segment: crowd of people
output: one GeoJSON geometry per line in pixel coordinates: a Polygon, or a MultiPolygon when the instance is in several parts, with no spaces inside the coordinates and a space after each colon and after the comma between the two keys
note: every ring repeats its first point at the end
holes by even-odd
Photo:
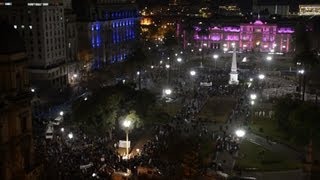
{"type": "MultiPolygon", "coordinates": [[[[217,130],[206,127],[202,120],[196,117],[211,96],[222,96],[243,97],[237,99],[237,104],[231,114],[227,122],[231,123],[238,120],[244,114],[248,118],[248,108],[247,99],[243,98],[246,89],[228,85],[229,73],[228,68],[223,70],[204,68],[196,68],[197,76],[191,77],[189,73],[182,74],[180,71],[176,77],[170,79],[173,91],[172,96],[180,101],[183,106],[179,112],[174,117],[164,124],[155,125],[153,137],[144,144],[140,154],[129,159],[123,159],[117,152],[114,140],[98,137],[88,137],[80,130],[76,128],[72,128],[73,137],[67,136],[71,130],[63,132],[58,129],[55,133],[55,138],[51,140],[44,140],[44,138],[39,137],[36,142],[39,148],[37,148],[37,154],[45,158],[48,175],[49,179],[71,179],[76,177],[77,179],[104,178],[110,178],[113,172],[131,172],[136,176],[138,167],[143,166],[156,169],[161,176],[171,177],[175,175],[175,167],[180,166],[181,163],[161,159],[161,153],[167,151],[169,147],[169,140],[177,133],[181,135],[195,134],[200,138],[204,136],[212,137],[212,133],[217,130]],[[200,86],[200,82],[212,83],[212,86],[200,86]]],[[[219,151],[226,150],[231,153],[235,152],[240,148],[237,142],[226,130],[220,129],[216,141],[216,149],[219,151]]],[[[156,84],[164,79],[168,74],[167,70],[162,70],[157,73],[146,73],[144,77],[149,84],[156,84]]]]}

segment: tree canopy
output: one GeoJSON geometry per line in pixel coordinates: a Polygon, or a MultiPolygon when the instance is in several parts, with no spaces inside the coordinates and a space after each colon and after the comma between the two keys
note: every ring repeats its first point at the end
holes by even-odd
{"type": "Polygon", "coordinates": [[[320,127],[320,123],[319,119],[320,115],[320,110],[318,106],[310,102],[303,102],[293,99],[289,96],[282,98],[278,99],[276,104],[274,105],[275,113],[274,117],[278,124],[279,128],[287,132],[291,138],[291,140],[299,144],[304,145],[308,143],[310,139],[320,139],[320,133],[318,130],[320,127]]]}
{"type": "Polygon", "coordinates": [[[93,93],[94,96],[89,97],[87,101],[81,100],[74,103],[73,108],[73,113],[72,117],[73,121],[77,123],[82,129],[92,135],[102,135],[111,134],[112,129],[113,129],[118,125],[117,123],[122,117],[127,116],[131,118],[136,121],[135,123],[137,127],[141,125],[146,114],[149,109],[155,102],[155,95],[146,90],[136,91],[132,88],[128,86],[115,86],[111,87],[108,87],[101,89],[97,92],[93,93]]]}

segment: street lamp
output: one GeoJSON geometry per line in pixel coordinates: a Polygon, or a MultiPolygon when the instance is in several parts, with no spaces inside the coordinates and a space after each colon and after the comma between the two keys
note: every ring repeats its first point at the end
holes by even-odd
{"type": "Polygon", "coordinates": [[[298,70],[299,75],[300,74],[304,74],[305,72],[303,68],[302,70],[298,70]]]}
{"type": "Polygon", "coordinates": [[[253,80],[253,78],[250,78],[249,81],[252,82],[253,80]]]}
{"type": "Polygon", "coordinates": [[[172,90],[170,89],[165,89],[164,91],[165,95],[171,95],[172,94],[172,90]]]}
{"type": "Polygon", "coordinates": [[[228,50],[228,48],[224,47],[223,50],[225,54],[228,50]]]}
{"type": "Polygon", "coordinates": [[[64,114],[63,110],[62,112],[61,110],[59,113],[60,116],[63,116],[64,114]]]}
{"type": "Polygon", "coordinates": [[[125,127],[126,137],[126,154],[128,160],[129,157],[129,140],[128,136],[129,132],[129,129],[132,123],[130,120],[126,119],[125,119],[123,123],[124,129],[125,127]]]}
{"type": "Polygon", "coordinates": [[[256,100],[257,96],[256,94],[251,94],[250,97],[251,100],[256,100]]]}
{"type": "Polygon", "coordinates": [[[214,54],[213,57],[215,61],[215,68],[216,70],[216,65],[217,59],[220,57],[216,54],[214,54]]]}
{"type": "Polygon", "coordinates": [[[31,88],[31,92],[33,92],[34,94],[35,90],[34,88],[33,88],[31,88]]]}
{"type": "Polygon", "coordinates": [[[182,58],[178,57],[180,58],[177,58],[178,63],[179,62],[182,62],[182,58]]]}
{"type": "Polygon", "coordinates": [[[73,138],[73,133],[71,131],[68,135],[68,138],[71,139],[73,138]]]}
{"type": "Polygon", "coordinates": [[[140,71],[137,71],[137,75],[140,75],[140,71]]]}
{"type": "Polygon", "coordinates": [[[170,67],[170,65],[168,64],[166,64],[166,68],[169,69],[170,67]]]}
{"type": "Polygon", "coordinates": [[[155,66],[151,65],[151,69],[155,68],[153,67],[155,66]]]}
{"type": "Polygon", "coordinates": [[[60,131],[63,132],[64,132],[64,128],[61,128],[60,131]]]}
{"type": "Polygon", "coordinates": [[[73,77],[76,78],[78,77],[78,74],[73,74],[73,77]]]}
{"type": "Polygon", "coordinates": [[[87,101],[89,99],[86,97],[85,96],[84,101],[87,101]]]}
{"type": "Polygon", "coordinates": [[[246,133],[245,131],[241,129],[237,129],[235,132],[236,136],[240,138],[244,137],[246,133]]]}
{"type": "Polygon", "coordinates": [[[257,77],[261,80],[265,79],[265,75],[263,74],[261,74],[257,77]]]}
{"type": "Polygon", "coordinates": [[[191,69],[190,74],[191,76],[195,76],[196,75],[196,71],[192,70],[191,69]]]}

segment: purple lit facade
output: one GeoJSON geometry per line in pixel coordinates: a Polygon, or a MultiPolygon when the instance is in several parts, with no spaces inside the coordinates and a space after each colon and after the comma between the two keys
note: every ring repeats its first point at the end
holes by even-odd
{"type": "Polygon", "coordinates": [[[212,27],[209,28],[209,34],[205,36],[199,35],[200,28],[195,26],[195,31],[194,38],[196,46],[206,49],[230,50],[232,43],[235,43],[238,48],[243,52],[249,51],[270,52],[277,52],[286,53],[291,51],[290,43],[292,36],[294,32],[293,28],[287,27],[279,27],[274,24],[268,24],[258,20],[253,23],[241,24],[238,26],[212,27]]]}

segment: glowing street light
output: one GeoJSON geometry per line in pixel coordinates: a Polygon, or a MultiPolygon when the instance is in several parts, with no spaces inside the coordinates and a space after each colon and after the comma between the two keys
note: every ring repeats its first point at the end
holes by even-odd
{"type": "Polygon", "coordinates": [[[35,90],[34,88],[33,88],[31,88],[31,92],[33,92],[34,94],[35,90]]]}
{"type": "Polygon", "coordinates": [[[263,74],[261,74],[257,77],[261,80],[265,79],[265,75],[263,74]]]}
{"type": "Polygon", "coordinates": [[[267,56],[266,59],[267,61],[271,61],[272,59],[272,57],[271,56],[267,56]]]}
{"type": "Polygon", "coordinates": [[[216,68],[217,59],[219,58],[219,55],[218,54],[214,54],[213,57],[215,61],[215,70],[216,68]]]}
{"type": "Polygon", "coordinates": [[[253,100],[249,103],[252,105],[256,104],[255,103],[255,101],[253,100]]]}
{"type": "Polygon", "coordinates": [[[255,100],[257,97],[257,95],[255,94],[251,94],[250,97],[251,100],[255,100]]]}
{"type": "Polygon", "coordinates": [[[182,62],[182,58],[178,57],[180,58],[177,58],[178,63],[179,62],[182,62]]]}
{"type": "Polygon", "coordinates": [[[225,54],[228,50],[228,48],[224,47],[223,50],[225,54]]]}
{"type": "Polygon", "coordinates": [[[192,70],[191,69],[190,74],[191,76],[195,76],[196,75],[196,71],[192,70]]]}
{"type": "Polygon", "coordinates": [[[77,78],[78,76],[78,74],[73,74],[73,78],[77,78]]]}
{"type": "Polygon", "coordinates": [[[71,139],[73,138],[73,133],[71,131],[68,135],[68,138],[71,139]]]}
{"type": "Polygon", "coordinates": [[[168,64],[166,64],[166,68],[169,69],[170,67],[170,65],[168,64]]]}
{"type": "Polygon", "coordinates": [[[252,82],[253,80],[253,78],[250,78],[249,81],[252,82]]]}
{"type": "Polygon", "coordinates": [[[151,69],[155,68],[153,67],[155,66],[151,65],[151,69]]]}
{"type": "Polygon", "coordinates": [[[60,130],[61,132],[65,132],[63,131],[66,129],[62,128],[60,130]]]}
{"type": "Polygon", "coordinates": [[[298,70],[299,75],[300,74],[304,74],[305,72],[303,68],[302,70],[298,70]]]}
{"type": "Polygon", "coordinates": [[[243,62],[247,62],[247,57],[244,57],[242,61],[243,62]]]}
{"type": "Polygon", "coordinates": [[[63,116],[64,114],[63,110],[62,112],[61,110],[59,113],[60,116],[63,116]]]}
{"type": "Polygon", "coordinates": [[[203,49],[199,48],[199,52],[203,51],[201,50],[203,49]]]}
{"type": "Polygon", "coordinates": [[[85,96],[84,101],[87,101],[89,99],[86,97],[85,96]]]}
{"type": "Polygon", "coordinates": [[[128,160],[129,157],[129,139],[128,135],[129,133],[129,129],[132,123],[130,120],[126,119],[125,119],[123,123],[124,129],[125,127],[126,137],[126,154],[128,160]]]}
{"type": "Polygon", "coordinates": [[[137,71],[137,75],[140,75],[140,71],[137,71]]]}
{"type": "Polygon", "coordinates": [[[235,131],[236,136],[240,138],[244,137],[246,133],[244,130],[240,129],[239,129],[235,131]]]}
{"type": "Polygon", "coordinates": [[[172,90],[170,89],[165,89],[164,91],[165,95],[171,95],[172,94],[172,90]]]}
{"type": "Polygon", "coordinates": [[[161,64],[164,62],[161,60],[160,63],[161,64]]]}

